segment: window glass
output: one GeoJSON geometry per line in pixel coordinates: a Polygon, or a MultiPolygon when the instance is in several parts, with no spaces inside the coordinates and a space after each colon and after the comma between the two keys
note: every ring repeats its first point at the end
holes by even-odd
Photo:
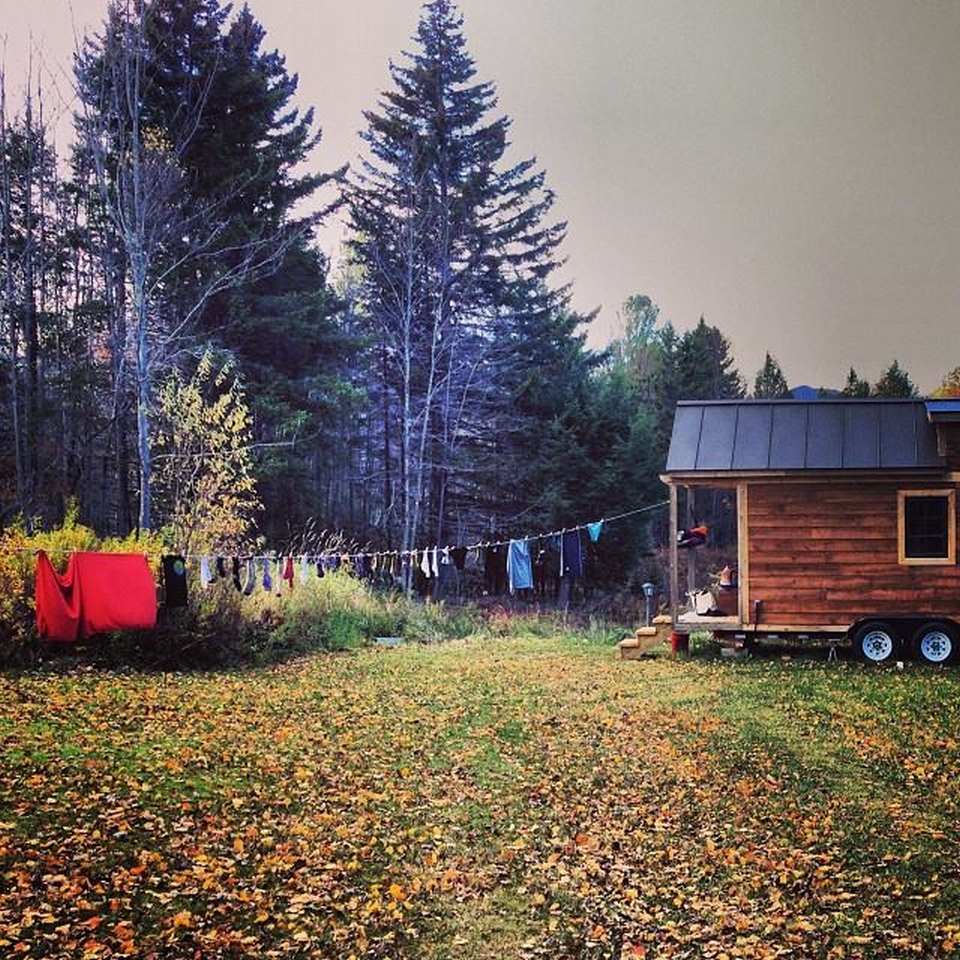
{"type": "Polygon", "coordinates": [[[919,559],[927,559],[948,558],[950,554],[949,535],[949,496],[909,496],[904,497],[904,554],[906,558],[919,559]]]}

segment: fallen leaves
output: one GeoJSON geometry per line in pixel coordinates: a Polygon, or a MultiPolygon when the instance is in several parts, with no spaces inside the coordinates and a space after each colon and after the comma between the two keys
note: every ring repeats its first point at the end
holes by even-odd
{"type": "Polygon", "coordinates": [[[178,676],[17,677],[26,699],[0,695],[0,941],[3,955],[65,957],[439,957],[444,955],[601,958],[822,956],[832,958],[952,955],[960,935],[950,911],[958,899],[960,771],[956,674],[911,674],[750,665],[737,668],[665,661],[623,665],[604,650],[546,639],[399,649],[388,656],[320,657],[264,672],[178,676]]]}

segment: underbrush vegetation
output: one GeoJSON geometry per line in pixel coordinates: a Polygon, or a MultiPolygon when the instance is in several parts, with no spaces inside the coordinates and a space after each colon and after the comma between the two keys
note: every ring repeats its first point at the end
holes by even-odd
{"type": "Polygon", "coordinates": [[[70,514],[60,529],[29,534],[21,524],[0,532],[0,667],[35,667],[42,663],[68,667],[78,662],[110,668],[183,669],[267,665],[315,652],[335,652],[364,647],[383,637],[414,643],[434,643],[476,635],[545,637],[575,630],[595,642],[613,642],[624,635],[625,628],[593,618],[574,624],[562,615],[510,600],[451,604],[408,598],[396,590],[379,588],[339,571],[265,591],[258,586],[249,597],[236,591],[231,577],[219,579],[204,590],[194,577],[190,583],[188,608],[170,610],[160,604],[156,629],[146,632],[100,636],[78,643],[46,643],[35,634],[34,571],[37,550],[47,550],[55,567],[62,572],[71,551],[146,552],[159,584],[159,557],[168,550],[160,535],[119,540],[102,539],[70,514]]]}

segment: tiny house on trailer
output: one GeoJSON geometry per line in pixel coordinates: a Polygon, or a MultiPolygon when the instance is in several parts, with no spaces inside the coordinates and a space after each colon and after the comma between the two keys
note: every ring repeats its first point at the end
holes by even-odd
{"type": "Polygon", "coordinates": [[[681,402],[677,409],[663,482],[669,487],[672,531],[702,523],[711,529],[710,505],[732,503],[736,514],[726,565],[735,569],[735,586],[727,569],[721,602],[706,605],[694,601],[703,595],[696,547],[683,550],[674,536],[671,548],[671,603],[676,631],[711,630],[718,639],[748,644],[770,638],[850,640],[858,656],[877,663],[912,656],[937,664],[960,658],[960,569],[957,558],[957,487],[960,482],[960,400],[842,400],[681,402]],[[680,564],[687,561],[687,602],[681,603],[680,564]]]}

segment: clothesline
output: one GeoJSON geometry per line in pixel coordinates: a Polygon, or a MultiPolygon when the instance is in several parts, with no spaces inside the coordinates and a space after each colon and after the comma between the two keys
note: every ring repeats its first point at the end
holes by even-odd
{"type": "MultiPolygon", "coordinates": [[[[608,524],[632,516],[651,511],[668,505],[670,501],[665,500],[655,504],[633,509],[610,517],[603,517],[598,521],[594,521],[539,534],[496,541],[484,541],[465,548],[469,550],[492,547],[508,546],[512,540],[525,540],[548,539],[552,537],[560,536],[564,533],[588,529],[594,523],[608,524]]],[[[392,551],[385,555],[394,555],[399,551],[392,551]]]]}
{"type": "MultiPolygon", "coordinates": [[[[659,509],[669,504],[669,499],[657,503],[636,508],[608,517],[543,533],[498,540],[485,540],[463,547],[467,551],[509,546],[511,542],[518,540],[528,541],[560,537],[566,533],[588,529],[596,524],[606,524],[659,509]]],[[[276,560],[282,557],[301,555],[314,557],[359,556],[371,558],[400,557],[421,554],[426,550],[435,550],[435,546],[414,548],[407,550],[369,550],[348,548],[339,550],[323,549],[316,551],[278,551],[260,554],[241,554],[245,559],[258,560],[276,560]]],[[[204,553],[182,555],[185,560],[199,560],[217,555],[215,551],[204,553]]],[[[45,548],[46,554],[70,554],[78,551],[72,548],[45,548]]],[[[38,548],[24,548],[14,548],[14,553],[36,553],[38,548]]],[[[144,550],[143,556],[159,558],[161,554],[144,550]]]]}

